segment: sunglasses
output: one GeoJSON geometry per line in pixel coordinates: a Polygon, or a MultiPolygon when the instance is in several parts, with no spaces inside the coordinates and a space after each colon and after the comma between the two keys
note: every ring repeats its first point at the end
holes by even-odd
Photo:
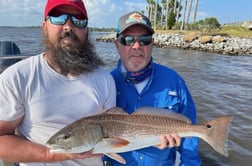
{"type": "Polygon", "coordinates": [[[117,40],[123,45],[128,46],[132,46],[136,41],[137,40],[140,44],[141,46],[145,46],[149,45],[152,41],[152,35],[146,35],[136,36],[124,35],[126,36],[121,35],[119,36],[118,36],[117,40]]]}
{"type": "Polygon", "coordinates": [[[88,23],[88,20],[86,19],[84,19],[80,17],[68,14],[63,14],[59,16],[47,16],[47,20],[48,18],[52,24],[57,25],[64,25],[70,17],[72,23],[75,27],[80,28],[82,29],[86,27],[88,23]]]}

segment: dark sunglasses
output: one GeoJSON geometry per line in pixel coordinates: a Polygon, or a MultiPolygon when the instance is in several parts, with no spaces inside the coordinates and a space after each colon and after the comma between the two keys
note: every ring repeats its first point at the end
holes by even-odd
{"type": "Polygon", "coordinates": [[[141,46],[145,46],[149,45],[152,41],[152,35],[146,35],[136,36],[124,35],[126,36],[122,35],[119,35],[117,39],[122,45],[128,46],[132,46],[136,41],[137,40],[140,44],[141,46]]]}
{"type": "Polygon", "coordinates": [[[63,14],[59,16],[47,16],[47,20],[48,18],[52,24],[57,25],[64,25],[67,21],[70,18],[73,25],[78,28],[82,28],[82,29],[86,27],[88,23],[88,20],[87,19],[79,18],[76,16],[68,14],[63,14]]]}

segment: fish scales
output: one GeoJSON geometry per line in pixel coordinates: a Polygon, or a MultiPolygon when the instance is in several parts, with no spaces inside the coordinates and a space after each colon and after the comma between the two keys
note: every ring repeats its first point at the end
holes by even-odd
{"type": "Polygon", "coordinates": [[[109,115],[103,116],[104,119],[92,119],[99,121],[99,122],[103,127],[106,136],[121,137],[126,136],[126,134],[129,136],[134,136],[138,137],[139,136],[152,134],[153,135],[160,135],[160,133],[165,133],[169,134],[189,132],[190,133],[203,132],[207,128],[203,125],[194,125],[194,126],[183,121],[165,117],[154,116],[138,115],[130,116],[126,117],[122,115],[117,115],[113,116],[109,115]]]}

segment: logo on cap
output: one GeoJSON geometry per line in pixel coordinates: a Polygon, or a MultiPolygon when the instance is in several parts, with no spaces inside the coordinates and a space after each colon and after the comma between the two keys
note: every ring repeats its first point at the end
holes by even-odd
{"type": "Polygon", "coordinates": [[[126,21],[126,24],[133,22],[140,22],[144,24],[147,24],[146,20],[143,19],[145,18],[141,17],[143,16],[138,13],[133,13],[133,15],[132,13],[126,21]]]}

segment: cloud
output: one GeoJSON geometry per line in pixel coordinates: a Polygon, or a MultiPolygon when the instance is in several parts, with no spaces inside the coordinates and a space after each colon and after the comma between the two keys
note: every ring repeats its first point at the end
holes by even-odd
{"type": "Polygon", "coordinates": [[[44,6],[44,2],[40,0],[23,0],[25,1],[17,0],[3,0],[1,1],[0,2],[1,10],[2,12],[0,13],[4,13],[9,16],[14,15],[26,15],[32,13],[34,13],[34,11],[40,11],[40,14],[43,10],[44,6]]]}
{"type": "Polygon", "coordinates": [[[201,20],[207,18],[207,17],[211,17],[209,14],[203,11],[198,11],[197,14],[197,20],[201,20]]]}
{"type": "Polygon", "coordinates": [[[0,12],[0,19],[5,21],[1,21],[0,25],[3,26],[14,26],[33,25],[40,25],[42,19],[44,7],[44,1],[38,0],[0,0],[1,11],[0,12]]]}
{"type": "Polygon", "coordinates": [[[114,23],[115,18],[116,18],[114,14],[116,11],[116,4],[110,0],[91,0],[93,1],[88,0],[84,0],[84,2],[86,5],[89,17],[89,26],[94,27],[114,27],[115,25],[115,21],[114,23]]]}
{"type": "MultiPolygon", "coordinates": [[[[128,12],[135,10],[142,11],[140,10],[145,10],[146,2],[142,0],[83,0],[86,6],[88,12],[89,18],[89,27],[96,27],[103,28],[101,27],[110,28],[116,28],[118,20],[120,16],[128,12]]],[[[44,9],[46,0],[0,0],[0,4],[1,8],[0,13],[0,20],[1,18],[0,26],[36,26],[41,25],[43,18],[44,9]]]]}
{"type": "Polygon", "coordinates": [[[93,1],[88,0],[84,0],[85,4],[86,4],[89,15],[90,20],[89,22],[91,27],[96,27],[115,28],[117,25],[117,23],[120,16],[124,14],[133,10],[137,10],[140,11],[144,9],[145,9],[146,5],[145,3],[137,3],[136,1],[128,2],[130,1],[118,0],[91,0],[93,1]]]}
{"type": "Polygon", "coordinates": [[[147,4],[146,3],[142,3],[138,2],[140,3],[132,2],[125,1],[125,5],[127,9],[128,7],[129,11],[128,12],[135,10],[137,11],[141,11],[146,9],[147,4]]]}

